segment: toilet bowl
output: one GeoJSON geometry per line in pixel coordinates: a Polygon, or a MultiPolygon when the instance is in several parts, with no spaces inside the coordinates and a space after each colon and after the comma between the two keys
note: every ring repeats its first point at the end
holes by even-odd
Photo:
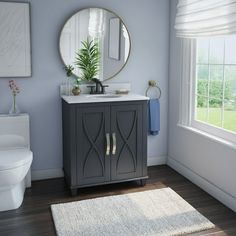
{"type": "Polygon", "coordinates": [[[32,162],[32,152],[25,148],[15,148],[17,149],[0,150],[0,211],[10,210],[18,208],[22,203],[25,189],[26,185],[25,182],[25,178],[28,172],[32,162]]]}
{"type": "Polygon", "coordinates": [[[0,211],[4,211],[8,210],[17,209],[22,204],[24,196],[25,188],[31,185],[30,173],[30,169],[33,158],[33,155],[29,148],[29,116],[26,114],[18,116],[12,117],[0,115],[0,120],[0,211]]]}

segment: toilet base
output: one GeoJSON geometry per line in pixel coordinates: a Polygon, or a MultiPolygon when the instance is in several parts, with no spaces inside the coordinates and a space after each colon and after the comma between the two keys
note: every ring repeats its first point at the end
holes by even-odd
{"type": "Polygon", "coordinates": [[[25,181],[24,179],[18,184],[10,187],[4,188],[0,188],[0,212],[3,211],[11,210],[16,209],[20,207],[23,201],[25,189],[25,181]]]}

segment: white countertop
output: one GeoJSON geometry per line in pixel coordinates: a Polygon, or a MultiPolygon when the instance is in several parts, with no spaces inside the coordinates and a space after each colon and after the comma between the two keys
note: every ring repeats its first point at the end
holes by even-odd
{"type": "Polygon", "coordinates": [[[0,117],[14,117],[25,116],[29,116],[29,114],[27,113],[21,113],[17,114],[0,114],[0,117]]]}
{"type": "Polygon", "coordinates": [[[111,102],[115,102],[134,101],[145,101],[149,100],[149,97],[144,96],[136,94],[121,95],[111,94],[101,94],[103,95],[96,94],[92,95],[88,94],[81,94],[77,96],[64,96],[63,94],[62,99],[64,100],[68,103],[70,104],[83,103],[94,103],[111,102]],[[112,97],[115,96],[117,97],[112,97]]]}

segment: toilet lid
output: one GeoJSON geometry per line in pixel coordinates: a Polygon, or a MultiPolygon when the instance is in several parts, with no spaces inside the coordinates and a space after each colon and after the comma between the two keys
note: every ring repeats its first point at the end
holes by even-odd
{"type": "Polygon", "coordinates": [[[32,161],[33,158],[32,153],[29,149],[23,148],[18,148],[16,149],[0,150],[0,171],[14,168],[24,165],[32,161]]]}

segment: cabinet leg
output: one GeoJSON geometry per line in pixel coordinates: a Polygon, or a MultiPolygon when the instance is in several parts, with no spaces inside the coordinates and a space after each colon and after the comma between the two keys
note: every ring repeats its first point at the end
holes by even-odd
{"type": "Polygon", "coordinates": [[[141,179],[140,182],[140,184],[142,187],[146,185],[146,181],[148,180],[144,179],[141,179]]]}
{"type": "Polygon", "coordinates": [[[71,193],[72,197],[76,196],[77,194],[77,189],[71,189],[71,193]]]}

